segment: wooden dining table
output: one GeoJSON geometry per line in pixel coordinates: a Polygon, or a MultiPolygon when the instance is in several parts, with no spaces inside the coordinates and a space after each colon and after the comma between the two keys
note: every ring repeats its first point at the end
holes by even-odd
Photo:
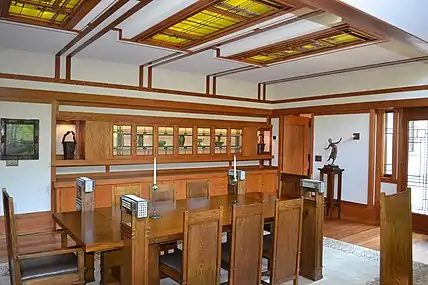
{"type": "MultiPolygon", "coordinates": [[[[162,217],[158,219],[149,219],[149,241],[152,252],[157,252],[159,245],[180,240],[183,236],[183,211],[201,211],[223,207],[223,230],[227,231],[231,224],[232,203],[236,200],[241,205],[245,205],[257,203],[263,203],[263,213],[266,223],[273,222],[276,195],[255,192],[237,196],[233,195],[227,195],[213,196],[208,199],[204,198],[194,198],[181,200],[177,200],[171,205],[167,207],[161,207],[156,210],[162,217]]],[[[119,249],[123,246],[120,229],[121,209],[117,206],[106,208],[97,208],[93,211],[78,211],[53,213],[53,219],[73,241],[87,253],[108,251],[119,249]]],[[[157,256],[153,256],[150,261],[151,267],[151,272],[158,272],[157,256]]],[[[158,273],[150,277],[150,285],[159,284],[159,278],[158,273]]]]}

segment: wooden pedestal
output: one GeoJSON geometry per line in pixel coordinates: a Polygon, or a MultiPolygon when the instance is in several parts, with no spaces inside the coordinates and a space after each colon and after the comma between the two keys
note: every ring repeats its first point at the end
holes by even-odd
{"type": "Polygon", "coordinates": [[[300,266],[300,275],[311,280],[316,281],[323,278],[322,270],[323,264],[323,234],[324,212],[324,193],[314,192],[308,192],[303,192],[304,198],[302,229],[301,257],[300,266]]]}
{"type": "Polygon", "coordinates": [[[344,170],[337,166],[326,165],[322,168],[319,168],[320,174],[320,180],[324,182],[324,176],[327,175],[327,200],[326,207],[327,215],[329,219],[333,219],[333,211],[334,207],[338,207],[338,220],[341,216],[341,207],[342,185],[342,173],[344,170]],[[337,188],[337,198],[335,203],[334,194],[335,179],[336,175],[338,177],[337,188]]]}

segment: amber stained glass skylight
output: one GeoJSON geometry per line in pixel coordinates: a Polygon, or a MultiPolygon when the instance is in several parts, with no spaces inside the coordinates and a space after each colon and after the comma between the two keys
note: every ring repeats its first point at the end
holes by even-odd
{"type": "Polygon", "coordinates": [[[290,9],[291,7],[276,3],[277,2],[266,0],[225,0],[218,1],[210,7],[197,11],[192,15],[184,19],[181,19],[174,24],[145,38],[139,39],[139,41],[143,41],[179,48],[183,48],[196,45],[199,41],[209,38],[213,38],[219,33],[237,27],[250,21],[276,12],[280,10],[290,9]]]}
{"type": "Polygon", "coordinates": [[[71,16],[78,6],[84,2],[84,0],[12,0],[9,9],[9,16],[27,19],[62,26],[69,20],[71,16]]]}
{"type": "Polygon", "coordinates": [[[283,61],[294,58],[312,54],[317,52],[333,50],[374,40],[374,37],[361,33],[347,26],[347,27],[329,32],[313,38],[309,38],[302,40],[290,40],[250,51],[230,56],[229,58],[246,62],[265,65],[283,61]]]}

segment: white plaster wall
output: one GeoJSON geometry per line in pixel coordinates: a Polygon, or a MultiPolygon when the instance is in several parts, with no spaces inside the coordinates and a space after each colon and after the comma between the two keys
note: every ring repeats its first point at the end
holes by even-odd
{"type": "Polygon", "coordinates": [[[51,55],[47,54],[30,52],[13,50],[9,49],[0,49],[0,72],[3,73],[21,74],[26,75],[54,77],[54,65],[55,57],[51,55]]]}
{"type": "Polygon", "coordinates": [[[381,192],[383,192],[387,194],[388,195],[397,193],[397,184],[393,183],[389,183],[383,182],[381,184],[381,192]]]}
{"type": "MultiPolygon", "coordinates": [[[[43,211],[50,211],[51,187],[50,183],[51,179],[50,175],[51,153],[51,105],[45,104],[15,103],[13,102],[0,102],[0,118],[30,119],[38,119],[40,135],[39,140],[39,160],[23,160],[19,161],[19,166],[15,167],[6,167],[6,161],[0,161],[0,188],[5,187],[14,199],[16,213],[25,213],[43,211]]],[[[3,208],[0,204],[0,211],[3,215],[3,208]]]]}
{"type": "Polygon", "coordinates": [[[81,80],[120,84],[131,85],[138,86],[139,82],[139,65],[119,64],[121,63],[108,62],[79,57],[72,57],[72,74],[71,78],[75,80],[81,80]]]}
{"type": "Polygon", "coordinates": [[[237,80],[230,79],[226,77],[217,77],[217,94],[222,95],[226,95],[240,97],[256,99],[258,98],[258,87],[257,83],[237,80]]]}
{"type": "MultiPolygon", "coordinates": [[[[330,137],[334,141],[338,140],[342,137],[342,141],[338,146],[338,157],[335,163],[345,170],[343,173],[342,196],[342,200],[364,204],[367,204],[368,180],[369,137],[369,114],[354,114],[348,115],[314,116],[314,155],[322,155],[322,162],[314,162],[314,170],[326,165],[330,150],[324,150],[328,145],[327,141],[330,137]],[[355,131],[360,133],[360,140],[352,140],[352,135],[355,131]]],[[[319,179],[319,171],[314,171],[314,179],[319,179]]]]}
{"type": "Polygon", "coordinates": [[[173,71],[161,68],[153,68],[153,78],[152,87],[156,88],[160,88],[193,92],[205,93],[205,76],[201,74],[192,74],[190,73],[173,71]]]}

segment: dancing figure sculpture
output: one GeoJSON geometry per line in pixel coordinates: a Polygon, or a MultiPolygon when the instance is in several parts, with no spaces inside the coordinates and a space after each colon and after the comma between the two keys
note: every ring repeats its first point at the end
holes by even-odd
{"type": "Polygon", "coordinates": [[[327,150],[330,148],[331,148],[331,151],[329,157],[327,161],[333,160],[332,161],[330,164],[332,166],[334,166],[334,163],[337,158],[338,149],[337,144],[341,142],[342,140],[342,138],[340,138],[337,142],[333,142],[331,138],[328,139],[329,146],[324,149],[327,150]]]}

